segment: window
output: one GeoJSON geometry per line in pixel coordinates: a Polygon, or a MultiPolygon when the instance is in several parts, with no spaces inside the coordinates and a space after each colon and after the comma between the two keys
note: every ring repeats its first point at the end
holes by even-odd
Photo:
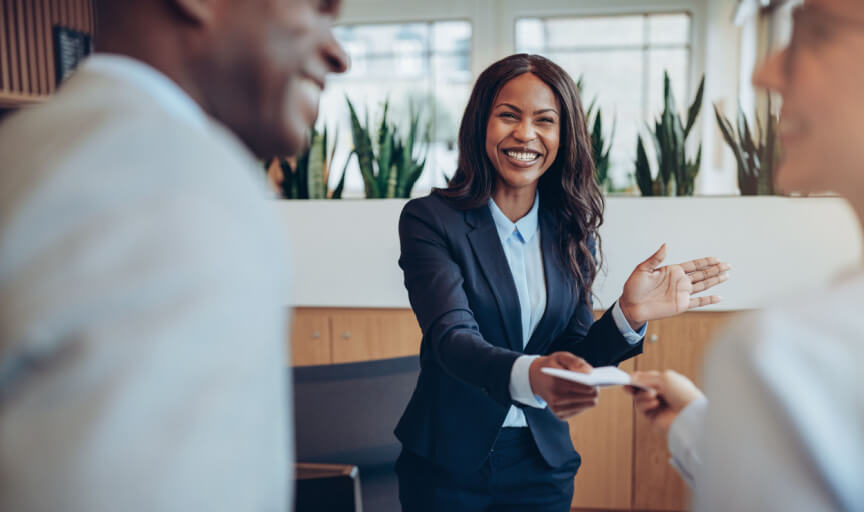
{"type": "Polygon", "coordinates": [[[611,125],[615,125],[611,156],[610,177],[615,188],[626,188],[632,184],[637,134],[663,110],[663,71],[668,70],[679,109],[683,111],[689,103],[690,47],[691,18],[687,13],[667,14],[656,14],[553,18],[523,18],[516,21],[516,51],[543,55],[562,66],[576,80],[583,78],[583,101],[587,107],[594,100],[602,111],[607,137],[611,134],[611,125]]]}
{"type": "MultiPolygon", "coordinates": [[[[334,29],[335,35],[350,56],[351,66],[347,73],[330,77],[321,102],[319,125],[338,132],[334,171],[329,186],[335,187],[342,167],[352,148],[350,120],[345,97],[349,97],[362,118],[368,110],[371,123],[379,119],[383,103],[389,99],[391,120],[401,127],[407,127],[408,114],[410,106],[423,112],[421,124],[430,123],[431,141],[425,170],[415,186],[412,195],[425,195],[432,187],[444,185],[444,175],[451,176],[455,170],[457,155],[456,141],[459,123],[470,93],[472,82],[470,59],[471,23],[464,21],[442,21],[419,23],[354,25],[339,26],[334,29]]],[[[364,189],[356,158],[352,157],[347,173],[344,197],[362,197],[364,189]]]]}

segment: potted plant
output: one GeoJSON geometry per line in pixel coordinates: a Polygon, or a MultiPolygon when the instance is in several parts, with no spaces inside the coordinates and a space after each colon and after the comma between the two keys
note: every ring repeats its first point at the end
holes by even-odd
{"type": "Polygon", "coordinates": [[[694,100],[688,109],[686,121],[679,116],[668,73],[664,73],[664,111],[656,122],[652,133],[658,169],[656,178],[652,178],[649,161],[641,135],[637,138],[636,181],[643,196],[684,196],[693,195],[695,179],[701,166],[701,142],[694,161],[686,156],[686,143],[701,109],[704,90],[704,75],[701,80],[694,100]]]}
{"type": "Polygon", "coordinates": [[[739,188],[742,195],[774,195],[773,175],[779,159],[779,142],[777,137],[779,118],[776,114],[771,114],[771,106],[769,101],[768,110],[768,119],[764,131],[757,117],[756,122],[756,132],[752,131],[743,111],[739,106],[736,130],[726,117],[722,115],[717,105],[714,105],[715,115],[725,141],[735,156],[737,167],[739,188]]]}
{"type": "Polygon", "coordinates": [[[409,123],[407,132],[403,139],[397,126],[388,119],[389,101],[384,103],[380,124],[376,133],[371,126],[367,115],[362,124],[350,99],[346,98],[349,107],[354,145],[351,156],[356,155],[364,183],[366,198],[408,198],[414,185],[422,173],[426,163],[426,155],[428,151],[430,130],[428,126],[420,134],[420,114],[412,108],[409,115],[409,123]]]}
{"type": "Polygon", "coordinates": [[[304,152],[295,157],[278,157],[267,163],[265,167],[272,182],[280,192],[283,199],[340,199],[343,191],[347,166],[347,160],[343,168],[340,180],[336,188],[332,191],[328,190],[328,184],[334,157],[336,141],[330,142],[326,126],[322,133],[313,128],[309,138],[309,143],[304,152]]]}

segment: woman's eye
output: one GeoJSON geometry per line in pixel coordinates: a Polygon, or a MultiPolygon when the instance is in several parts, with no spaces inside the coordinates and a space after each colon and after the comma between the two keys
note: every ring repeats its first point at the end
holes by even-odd
{"type": "Polygon", "coordinates": [[[539,122],[544,123],[554,123],[554,119],[547,117],[545,118],[541,118],[537,121],[539,122]]]}
{"type": "Polygon", "coordinates": [[[516,119],[516,117],[513,113],[507,112],[506,112],[499,114],[500,119],[501,118],[505,118],[516,119]]]}

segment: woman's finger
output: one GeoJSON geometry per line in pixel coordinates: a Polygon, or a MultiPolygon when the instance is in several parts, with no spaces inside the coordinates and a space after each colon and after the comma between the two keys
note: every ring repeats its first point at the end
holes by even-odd
{"type": "Polygon", "coordinates": [[[698,293],[717,285],[723,283],[729,279],[729,272],[723,272],[717,276],[709,279],[698,282],[693,283],[692,293],[698,293]]]}
{"type": "Polygon", "coordinates": [[[665,242],[656,252],[647,259],[641,263],[637,266],[637,270],[650,272],[654,270],[659,267],[666,258],[667,250],[665,242]]]}
{"type": "Polygon", "coordinates": [[[713,295],[709,296],[690,298],[689,309],[692,309],[706,306],[716,304],[722,302],[722,297],[717,295],[713,295]]]}
{"type": "Polygon", "coordinates": [[[562,400],[586,398],[596,397],[599,393],[595,387],[574,383],[565,382],[564,385],[555,386],[552,391],[554,399],[562,400]]]}
{"type": "Polygon", "coordinates": [[[680,264],[683,269],[688,273],[689,273],[704,269],[708,267],[722,263],[718,258],[714,257],[704,257],[685,262],[680,264]]]}
{"type": "Polygon", "coordinates": [[[714,265],[706,269],[695,271],[691,273],[687,273],[692,283],[696,283],[718,275],[723,272],[722,271],[719,266],[714,265]]]}

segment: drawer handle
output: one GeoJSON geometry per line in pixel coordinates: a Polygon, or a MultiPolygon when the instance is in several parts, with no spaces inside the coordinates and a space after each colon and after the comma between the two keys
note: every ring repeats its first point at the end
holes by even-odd
{"type": "Polygon", "coordinates": [[[342,338],[346,340],[350,339],[351,338],[351,334],[350,331],[346,331],[342,334],[342,338]]]}
{"type": "Polygon", "coordinates": [[[320,339],[321,335],[320,331],[316,331],[313,331],[312,336],[313,339],[320,339]]]}
{"type": "Polygon", "coordinates": [[[659,341],[659,336],[655,333],[656,334],[651,334],[648,339],[649,343],[657,343],[655,342],[659,341]]]}

